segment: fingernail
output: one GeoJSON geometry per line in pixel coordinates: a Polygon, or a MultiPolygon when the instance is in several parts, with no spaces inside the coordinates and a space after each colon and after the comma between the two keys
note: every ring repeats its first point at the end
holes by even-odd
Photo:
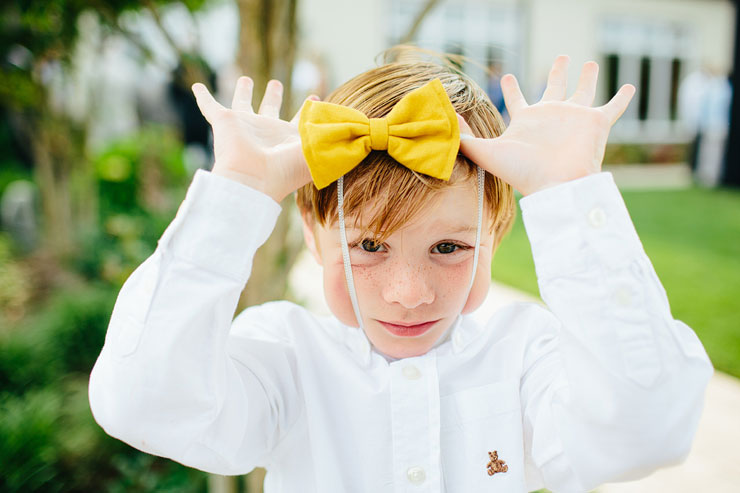
{"type": "Polygon", "coordinates": [[[472,135],[465,133],[460,133],[460,140],[471,140],[476,138],[472,135]]]}

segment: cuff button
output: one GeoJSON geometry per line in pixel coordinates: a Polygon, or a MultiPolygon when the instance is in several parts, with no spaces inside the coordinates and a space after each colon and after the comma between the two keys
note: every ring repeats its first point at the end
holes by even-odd
{"type": "Polygon", "coordinates": [[[601,207],[596,207],[591,210],[588,214],[588,221],[590,225],[594,228],[602,228],[606,223],[607,217],[605,212],[601,207]]]}

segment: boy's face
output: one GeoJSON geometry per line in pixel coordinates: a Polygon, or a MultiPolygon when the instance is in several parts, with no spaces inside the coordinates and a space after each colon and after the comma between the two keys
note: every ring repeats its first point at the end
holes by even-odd
{"type": "MultiPolygon", "coordinates": [[[[395,358],[418,356],[428,352],[459,314],[474,311],[483,301],[489,288],[493,245],[489,214],[484,211],[478,266],[472,291],[468,291],[473,265],[477,217],[477,197],[475,179],[441,190],[416,218],[394,233],[380,246],[360,235],[362,231],[351,228],[352,220],[347,221],[347,237],[356,292],[365,332],[371,343],[382,353],[395,358]]],[[[358,326],[346,285],[338,223],[330,226],[313,225],[303,222],[307,245],[323,268],[324,291],[329,308],[342,323],[351,326],[358,326]]]]}

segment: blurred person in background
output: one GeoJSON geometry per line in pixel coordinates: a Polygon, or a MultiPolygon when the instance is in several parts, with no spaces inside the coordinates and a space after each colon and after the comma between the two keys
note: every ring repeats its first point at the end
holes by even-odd
{"type": "Polygon", "coordinates": [[[690,163],[696,182],[704,186],[712,187],[719,184],[724,167],[725,150],[728,131],[732,90],[728,77],[717,69],[707,66],[689,74],[683,81],[679,89],[679,108],[681,119],[693,138],[691,148],[690,163]]]}

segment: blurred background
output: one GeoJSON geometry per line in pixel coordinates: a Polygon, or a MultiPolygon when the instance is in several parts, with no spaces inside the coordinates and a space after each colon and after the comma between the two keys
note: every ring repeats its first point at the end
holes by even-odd
{"type": "MultiPolygon", "coordinates": [[[[734,448],[740,439],[740,208],[739,105],[732,92],[738,60],[737,7],[731,0],[244,0],[27,0],[3,2],[0,8],[0,470],[0,492],[93,491],[260,492],[264,470],[239,478],[212,476],[139,452],[105,435],[92,419],[87,400],[87,378],[102,345],[116,294],[127,277],[155,249],[157,240],[174,216],[194,172],[212,166],[211,134],[188,89],[195,81],[205,82],[223,103],[228,103],[237,77],[246,73],[256,80],[256,102],[270,77],[282,80],[287,90],[283,116],[291,116],[309,93],[324,96],[343,81],[375,65],[377,54],[394,45],[406,42],[468,57],[461,67],[482,86],[507,119],[498,80],[503,73],[515,73],[530,103],[541,95],[552,60],[559,54],[571,55],[571,83],[574,88],[581,63],[595,59],[602,69],[597,104],[603,104],[626,82],[639,89],[628,110],[613,129],[604,164],[614,174],[647,251],[667,291],[674,315],[695,328],[717,369],[695,447],[687,464],[636,483],[605,486],[602,491],[739,491],[740,455],[734,448]]],[[[322,310],[321,301],[312,298],[316,276],[303,254],[293,206],[287,198],[277,229],[259,255],[239,307],[285,297],[322,310]]],[[[510,298],[537,299],[538,293],[528,241],[519,221],[494,259],[491,303],[510,298]]]]}

